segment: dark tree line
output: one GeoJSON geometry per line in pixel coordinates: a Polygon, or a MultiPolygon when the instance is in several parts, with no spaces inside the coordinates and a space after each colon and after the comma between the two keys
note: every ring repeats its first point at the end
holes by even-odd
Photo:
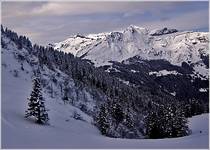
{"type": "MultiPolygon", "coordinates": [[[[6,28],[4,29],[2,25],[1,26],[1,33],[7,35],[5,36],[10,37],[11,40],[17,44],[19,50],[20,49],[21,49],[25,47],[25,48],[30,49],[32,48],[32,44],[30,40],[28,40],[30,39],[26,37],[21,35],[22,36],[18,36],[17,33],[14,32],[6,28]]],[[[2,45],[3,49],[5,45],[5,44],[4,42],[2,45]]]]}

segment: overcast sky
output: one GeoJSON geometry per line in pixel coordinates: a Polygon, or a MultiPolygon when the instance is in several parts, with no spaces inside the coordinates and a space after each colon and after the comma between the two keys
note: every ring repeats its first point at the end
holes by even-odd
{"type": "Polygon", "coordinates": [[[167,27],[171,28],[175,28],[179,30],[189,30],[208,31],[208,27],[209,19],[208,14],[209,6],[208,1],[198,2],[125,2],[52,2],[2,2],[2,24],[7,27],[19,33],[20,34],[28,36],[33,42],[44,45],[51,43],[62,41],[70,36],[78,33],[82,34],[106,32],[109,31],[122,29],[132,24],[150,29],[167,27]]]}

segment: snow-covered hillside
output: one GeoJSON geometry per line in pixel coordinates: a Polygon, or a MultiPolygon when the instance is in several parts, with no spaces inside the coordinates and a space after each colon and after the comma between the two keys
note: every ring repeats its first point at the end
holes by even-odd
{"type": "MultiPolygon", "coordinates": [[[[45,105],[50,109],[49,113],[50,121],[50,126],[42,126],[35,124],[33,120],[24,119],[24,112],[27,102],[26,98],[29,96],[31,88],[31,81],[30,76],[22,72],[19,77],[14,77],[12,73],[9,72],[9,69],[2,67],[2,131],[2,148],[76,148],[146,148],[208,148],[208,114],[205,114],[191,118],[189,120],[190,129],[192,130],[192,135],[185,137],[169,139],[141,139],[137,140],[133,139],[114,139],[102,136],[95,126],[91,125],[91,118],[86,115],[75,107],[69,105],[65,105],[54,98],[48,98],[45,105]],[[76,111],[81,114],[85,121],[77,120],[71,117],[74,111],[76,111]]],[[[14,65],[17,63],[13,61],[8,67],[20,67],[14,65]]],[[[4,60],[5,55],[3,55],[4,60]]]]}
{"type": "Polygon", "coordinates": [[[105,137],[101,135],[97,128],[91,125],[91,117],[88,116],[75,107],[68,105],[64,105],[61,100],[52,98],[47,94],[45,93],[48,98],[45,105],[50,109],[49,113],[50,119],[50,126],[42,126],[35,124],[33,120],[24,119],[24,110],[26,110],[27,100],[31,90],[31,79],[30,75],[27,71],[31,72],[30,65],[24,64],[25,72],[20,72],[16,78],[12,71],[21,67],[17,61],[10,52],[3,50],[2,59],[2,131],[2,148],[208,148],[208,114],[192,117],[189,123],[192,130],[192,135],[185,137],[172,139],[146,140],[142,140],[114,139],[105,137]],[[77,120],[72,117],[74,110],[81,114],[85,121],[77,120]],[[6,63],[9,59],[10,63],[6,63]]]}
{"type": "Polygon", "coordinates": [[[91,60],[97,66],[101,66],[105,65],[110,64],[109,61],[116,61],[120,62],[127,59],[135,56],[139,56],[143,59],[149,60],[158,59],[164,59],[170,62],[171,64],[181,66],[183,62],[190,64],[195,64],[194,67],[195,71],[204,76],[208,79],[208,69],[202,61],[202,57],[208,56],[209,46],[208,48],[209,43],[208,32],[197,32],[187,31],[179,32],[174,29],[169,29],[165,28],[161,30],[155,30],[149,31],[148,29],[135,26],[132,25],[122,31],[116,31],[108,33],[101,33],[97,35],[77,36],[72,37],[62,42],[57,43],[53,46],[58,50],[66,52],[70,52],[76,56],[91,60]]]}
{"type": "MultiPolygon", "coordinates": [[[[17,39],[14,33],[7,30],[7,34],[2,34],[2,45],[1,52],[2,60],[1,64],[2,68],[2,114],[1,118],[2,128],[2,148],[208,148],[208,114],[197,116],[189,119],[189,126],[192,131],[191,135],[185,137],[169,139],[160,139],[156,140],[152,139],[129,139],[109,138],[101,135],[98,129],[93,124],[93,119],[91,113],[99,100],[103,101],[105,96],[102,92],[98,93],[95,91],[98,95],[93,95],[93,87],[88,89],[85,85],[78,87],[78,83],[70,76],[55,67],[50,69],[50,65],[40,64],[42,60],[37,57],[36,49],[30,49],[30,42],[22,36],[17,39]],[[33,118],[28,119],[24,118],[24,113],[27,108],[28,98],[32,89],[32,80],[34,73],[39,65],[39,70],[42,77],[43,96],[46,100],[45,104],[49,111],[50,125],[38,125],[33,118]],[[66,81],[68,81],[66,86],[70,89],[68,92],[70,101],[66,104],[64,104],[62,99],[63,95],[63,86],[66,81]],[[86,106],[86,111],[82,110],[80,106],[86,106]],[[19,42],[20,39],[24,40],[19,42]]],[[[89,35],[89,40],[101,40],[106,36],[102,34],[100,35],[89,35]]],[[[121,34],[116,33],[118,38],[117,39],[121,37],[121,34]]],[[[76,38],[84,38],[80,34],[76,38]]],[[[148,31],[138,28],[144,32],[148,31]]],[[[164,71],[160,73],[166,74],[164,71]]],[[[147,97],[149,97],[149,93],[147,93],[147,97]]],[[[112,38],[112,33],[109,37],[112,38]]],[[[132,72],[136,72],[134,69],[132,72]]]]}
{"type": "MultiPolygon", "coordinates": [[[[28,138],[32,135],[36,134],[38,132],[46,133],[41,131],[44,130],[49,133],[52,128],[55,132],[53,134],[55,135],[57,131],[65,132],[65,129],[61,129],[63,126],[68,126],[73,119],[74,126],[79,126],[76,124],[81,123],[79,131],[85,130],[83,124],[87,124],[93,128],[91,124],[92,120],[92,117],[80,110],[81,106],[86,106],[87,111],[91,112],[95,105],[95,101],[91,94],[85,89],[80,89],[75,85],[74,80],[59,70],[52,71],[45,66],[40,70],[42,75],[42,79],[45,84],[43,91],[44,98],[46,99],[46,106],[50,111],[49,115],[50,119],[50,126],[42,126],[34,124],[35,120],[31,119],[25,119],[24,116],[27,109],[28,102],[27,98],[28,98],[31,92],[32,88],[32,79],[34,75],[34,70],[37,69],[38,63],[38,58],[32,54],[29,53],[25,48],[19,49],[15,43],[8,38],[2,34],[2,39],[6,45],[6,48],[1,48],[2,62],[1,61],[2,69],[2,114],[1,118],[2,124],[2,145],[5,149],[11,146],[14,148],[22,147],[21,143],[22,144],[28,143],[32,148],[36,148],[37,143],[33,140],[35,139],[39,140],[40,137],[35,137],[31,136],[32,139],[28,138]],[[63,84],[68,78],[68,86],[71,90],[71,104],[64,104],[62,97],[62,93],[59,86],[63,84]],[[52,82],[52,79],[57,82],[52,82]]],[[[71,130],[74,132],[74,129],[71,130]]]]}

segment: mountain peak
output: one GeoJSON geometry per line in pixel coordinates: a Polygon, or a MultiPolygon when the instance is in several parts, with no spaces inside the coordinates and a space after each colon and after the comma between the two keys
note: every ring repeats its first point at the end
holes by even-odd
{"type": "Polygon", "coordinates": [[[198,32],[180,32],[176,29],[171,29],[166,27],[150,31],[148,29],[140,27],[133,25],[131,25],[122,31],[116,31],[97,34],[88,35],[89,38],[75,38],[55,44],[55,48],[63,51],[72,53],[76,56],[91,60],[96,66],[101,66],[109,64],[109,61],[116,61],[120,62],[129,58],[136,56],[141,56],[142,59],[164,59],[170,62],[171,64],[180,66],[183,62],[188,62],[195,63],[201,61],[200,55],[204,56],[208,55],[208,33],[198,32]]]}
{"type": "Polygon", "coordinates": [[[83,38],[87,38],[85,36],[79,33],[78,33],[73,37],[78,38],[76,37],[83,38]]]}
{"type": "Polygon", "coordinates": [[[129,31],[132,33],[137,32],[142,32],[143,31],[145,33],[149,32],[148,31],[148,29],[141,27],[133,25],[131,25],[127,27],[124,32],[129,31]]]}
{"type": "Polygon", "coordinates": [[[176,29],[170,29],[166,27],[165,27],[161,29],[155,29],[150,32],[150,35],[155,36],[164,35],[165,34],[169,34],[174,33],[179,31],[176,29]]]}

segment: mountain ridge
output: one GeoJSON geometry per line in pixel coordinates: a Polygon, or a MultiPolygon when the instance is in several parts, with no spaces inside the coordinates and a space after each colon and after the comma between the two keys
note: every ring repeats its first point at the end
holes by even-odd
{"type": "Polygon", "coordinates": [[[187,101],[193,98],[198,99],[207,103],[208,101],[209,64],[209,32],[178,31],[177,29],[169,29],[165,27],[161,29],[150,30],[132,25],[121,31],[115,31],[107,33],[94,34],[92,40],[84,40],[84,38],[71,38],[63,43],[61,42],[55,47],[57,50],[72,53],[74,56],[91,61],[95,66],[103,69],[114,77],[116,77],[122,82],[128,85],[139,87],[149,87],[153,90],[153,86],[169,93],[182,101],[187,101]],[[59,44],[63,46],[59,46],[59,44]]]}
{"type": "MultiPolygon", "coordinates": [[[[189,64],[197,64],[197,67],[193,67],[197,70],[201,68],[201,66],[206,65],[202,61],[202,56],[208,56],[208,46],[209,40],[207,32],[179,31],[175,29],[170,29],[164,28],[161,30],[155,30],[149,31],[148,29],[135,26],[131,25],[122,31],[115,31],[107,33],[103,33],[91,35],[89,35],[82,37],[72,37],[62,42],[56,43],[54,46],[55,49],[69,53],[71,53],[76,56],[91,60],[97,67],[106,65],[110,64],[109,61],[114,61],[121,62],[126,60],[135,56],[139,56],[142,60],[164,59],[170,62],[171,64],[181,66],[182,63],[185,62],[189,64]]],[[[202,75],[207,75],[207,69],[202,75]]],[[[205,70],[205,66],[201,69],[205,70]]]]}

